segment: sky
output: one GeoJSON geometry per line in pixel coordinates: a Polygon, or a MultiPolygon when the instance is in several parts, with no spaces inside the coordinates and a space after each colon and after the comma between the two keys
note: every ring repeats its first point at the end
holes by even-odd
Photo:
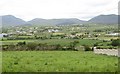
{"type": "Polygon", "coordinates": [[[91,19],[91,18],[102,14],[106,15],[111,14],[118,14],[118,4],[119,0],[0,0],[0,16],[5,15],[13,15],[24,20],[28,21],[35,18],[51,19],[64,18],[77,18],[83,20],[87,20],[91,19]]]}

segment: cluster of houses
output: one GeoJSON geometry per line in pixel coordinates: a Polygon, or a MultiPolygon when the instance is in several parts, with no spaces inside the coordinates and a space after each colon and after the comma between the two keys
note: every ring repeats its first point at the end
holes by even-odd
{"type": "Polygon", "coordinates": [[[32,27],[28,28],[17,27],[15,30],[16,31],[9,31],[8,34],[13,35],[19,35],[17,34],[22,35],[34,35],[32,34],[37,33],[36,29],[37,31],[37,27],[33,28],[32,27]]]}
{"type": "Polygon", "coordinates": [[[40,28],[42,29],[38,29],[38,27],[31,27],[27,28],[17,27],[13,29],[9,29],[7,33],[2,33],[1,32],[0,37],[3,37],[15,35],[22,35],[33,36],[33,35],[41,32],[45,32],[52,33],[59,32],[59,29],[57,29],[50,27],[45,27],[44,29],[40,28]]]}
{"type": "MultiPolygon", "coordinates": [[[[4,33],[0,34],[0,37],[3,37],[15,35],[21,35],[34,36],[34,34],[39,34],[41,31],[41,33],[45,32],[52,33],[56,33],[57,31],[57,33],[61,32],[61,27],[56,27],[58,26],[54,27],[43,27],[45,28],[31,27],[27,28],[21,27],[15,27],[14,30],[10,29],[9,31],[8,29],[8,33],[4,33]]],[[[72,38],[81,36],[85,36],[85,34],[83,33],[77,33],[74,35],[70,34],[65,36],[66,37],[70,38],[68,37],[72,38]]],[[[116,36],[120,35],[120,33],[107,33],[109,34],[105,34],[105,36],[116,36]]],[[[71,30],[73,32],[72,30],[78,29],[77,30],[81,28],[79,27],[75,27],[77,28],[72,27],[71,30]]],[[[86,36],[90,37],[94,36],[95,35],[94,34],[92,34],[90,33],[86,36]]],[[[96,35],[99,36],[102,34],[95,34],[96,35]]]]}

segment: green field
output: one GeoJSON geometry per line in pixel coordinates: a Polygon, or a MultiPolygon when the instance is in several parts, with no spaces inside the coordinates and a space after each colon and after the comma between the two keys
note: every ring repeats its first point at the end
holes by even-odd
{"type": "Polygon", "coordinates": [[[5,33],[9,35],[2,38],[0,38],[0,40],[2,44],[0,44],[3,49],[2,55],[2,59],[0,59],[1,62],[2,60],[2,68],[3,72],[116,72],[118,68],[118,57],[104,55],[100,55],[94,54],[93,50],[93,46],[102,49],[111,49],[116,48],[117,50],[117,46],[120,45],[118,40],[117,42],[116,39],[118,39],[118,36],[108,35],[109,34],[119,33],[117,24],[110,25],[104,24],[85,24],[81,25],[77,24],[72,24],[74,25],[48,26],[21,26],[15,27],[3,28],[3,33],[5,33]],[[52,31],[54,32],[48,32],[52,30],[58,30],[58,32],[52,31]]]}
{"type": "Polygon", "coordinates": [[[102,55],[97,55],[92,52],[73,51],[5,51],[2,53],[3,58],[2,63],[3,61],[3,72],[116,72],[118,68],[118,59],[117,57],[102,55]]]}
{"type": "Polygon", "coordinates": [[[17,42],[24,42],[24,41],[28,43],[32,42],[33,43],[46,43],[52,45],[50,44],[58,44],[63,45],[67,45],[71,42],[75,41],[79,41],[79,44],[77,45],[88,45],[92,46],[93,45],[97,42],[102,42],[102,40],[98,40],[86,39],[48,39],[42,40],[38,39],[40,40],[8,40],[2,41],[2,45],[10,45],[17,44],[17,42]],[[56,43],[56,42],[57,42],[58,43],[56,43]]]}
{"type": "Polygon", "coordinates": [[[2,71],[2,52],[0,50],[0,74],[2,71]]]}

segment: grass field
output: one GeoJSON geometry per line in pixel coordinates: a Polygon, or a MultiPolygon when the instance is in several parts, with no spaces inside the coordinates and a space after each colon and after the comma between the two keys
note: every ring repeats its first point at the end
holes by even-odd
{"type": "MultiPolygon", "coordinates": [[[[0,73],[2,72],[2,53],[0,49],[0,73]]],[[[1,48],[0,48],[1,49],[1,48]]]]}
{"type": "Polygon", "coordinates": [[[118,61],[117,57],[108,56],[104,55],[97,55],[92,52],[88,52],[70,51],[5,51],[1,54],[3,54],[3,72],[72,72],[70,71],[75,72],[116,72],[118,68],[118,61]]]}
{"type": "Polygon", "coordinates": [[[28,42],[39,43],[46,43],[51,45],[51,44],[55,45],[53,44],[67,45],[71,42],[76,41],[76,40],[80,42],[79,43],[78,45],[88,45],[92,46],[93,45],[97,42],[102,42],[102,40],[98,40],[86,39],[48,39],[44,40],[8,40],[2,41],[2,45],[10,45],[17,44],[17,42],[24,42],[24,41],[28,43],[28,42]],[[56,42],[57,42],[57,43],[56,44],[56,42]]]}

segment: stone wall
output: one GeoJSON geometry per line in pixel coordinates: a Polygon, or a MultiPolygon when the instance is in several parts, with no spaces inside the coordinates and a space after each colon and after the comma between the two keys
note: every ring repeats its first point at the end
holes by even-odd
{"type": "Polygon", "coordinates": [[[98,49],[94,48],[94,53],[99,54],[104,54],[108,55],[119,56],[118,53],[118,49],[98,49]]]}

